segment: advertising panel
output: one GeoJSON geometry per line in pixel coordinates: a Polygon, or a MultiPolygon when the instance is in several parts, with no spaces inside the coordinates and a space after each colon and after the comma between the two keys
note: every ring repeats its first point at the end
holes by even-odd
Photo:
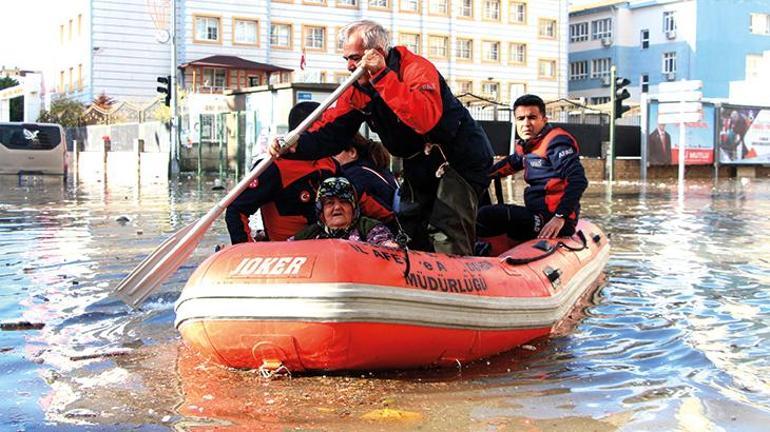
{"type": "Polygon", "coordinates": [[[678,164],[680,149],[679,141],[680,137],[678,118],[682,117],[685,121],[685,165],[705,165],[714,163],[715,107],[712,103],[700,103],[700,112],[694,112],[688,107],[689,112],[681,115],[676,112],[679,103],[662,103],[656,100],[652,100],[649,105],[648,128],[649,134],[646,141],[649,165],[673,165],[678,164]]]}
{"type": "Polygon", "coordinates": [[[722,105],[720,112],[719,151],[719,162],[723,164],[753,164],[770,162],[770,108],[754,107],[731,105],[722,105]]]}

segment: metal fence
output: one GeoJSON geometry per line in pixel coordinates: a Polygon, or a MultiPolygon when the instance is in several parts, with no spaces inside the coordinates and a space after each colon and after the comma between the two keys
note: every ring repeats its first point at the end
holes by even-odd
{"type": "Polygon", "coordinates": [[[106,125],[91,125],[66,129],[68,148],[72,152],[72,140],[77,140],[82,151],[99,151],[103,149],[105,141],[109,142],[110,151],[132,151],[134,139],[140,139],[144,141],[144,152],[168,153],[170,149],[170,131],[168,125],[157,121],[139,123],[129,123],[106,125]]]}

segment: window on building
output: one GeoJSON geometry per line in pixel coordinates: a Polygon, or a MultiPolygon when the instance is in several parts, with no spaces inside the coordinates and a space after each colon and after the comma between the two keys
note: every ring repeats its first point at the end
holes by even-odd
{"type": "Polygon", "coordinates": [[[325,27],[311,26],[305,26],[304,29],[304,41],[303,48],[310,50],[321,51],[325,50],[326,44],[326,31],[325,27]]]}
{"type": "Polygon", "coordinates": [[[73,85],[73,67],[70,67],[68,71],[69,71],[68,78],[68,91],[73,92],[74,92],[75,89],[73,85]]]}
{"type": "Polygon", "coordinates": [[[209,89],[214,90],[225,90],[226,74],[225,69],[219,68],[203,68],[203,86],[209,89]]]}
{"type": "Polygon", "coordinates": [[[591,22],[592,32],[592,39],[594,40],[612,37],[612,18],[607,18],[605,19],[595,20],[591,22]]]}
{"type": "Polygon", "coordinates": [[[487,20],[499,21],[500,17],[500,0],[484,0],[484,7],[483,18],[487,20]]]}
{"type": "Polygon", "coordinates": [[[458,94],[474,93],[473,92],[473,81],[469,80],[458,80],[457,83],[458,94]]]}
{"type": "Polygon", "coordinates": [[[473,16],[473,1],[475,0],[461,0],[461,4],[460,9],[459,16],[463,18],[472,18],[473,16]]]}
{"type": "Polygon", "coordinates": [[[336,5],[340,6],[351,7],[357,7],[358,5],[358,0],[336,0],[336,5]]]}
{"type": "Polygon", "coordinates": [[[456,50],[455,54],[458,60],[473,60],[473,40],[471,39],[457,38],[456,43],[457,43],[456,50]]]}
{"type": "Polygon", "coordinates": [[[429,13],[435,15],[441,15],[446,16],[449,12],[449,0],[429,0],[429,13]]]}
{"type": "Polygon", "coordinates": [[[259,76],[249,76],[248,79],[248,86],[251,87],[259,86],[260,84],[260,80],[259,76]]]}
{"type": "Polygon", "coordinates": [[[400,44],[408,48],[412,52],[418,54],[420,53],[420,35],[415,33],[401,33],[399,36],[399,40],[400,44]]]}
{"type": "Polygon", "coordinates": [[[591,78],[609,78],[610,74],[611,60],[610,58],[601,58],[597,59],[593,59],[591,66],[591,78]]]}
{"type": "Polygon", "coordinates": [[[59,92],[63,93],[66,92],[64,80],[65,73],[64,70],[62,70],[60,71],[59,80],[59,92]]]}
{"type": "Polygon", "coordinates": [[[677,70],[676,57],[676,52],[667,52],[663,54],[662,73],[675,73],[677,70]]]}
{"type": "Polygon", "coordinates": [[[750,16],[750,29],[749,29],[752,34],[765,35],[770,35],[770,14],[764,13],[751,13],[750,16]]]}
{"type": "Polygon", "coordinates": [[[527,45],[524,43],[511,42],[509,46],[509,62],[512,64],[526,64],[527,58],[527,45]]]}
{"type": "Polygon", "coordinates": [[[588,61],[578,61],[576,62],[570,62],[570,69],[569,80],[572,81],[580,80],[584,80],[588,78],[588,61]]]}
{"type": "Polygon", "coordinates": [[[441,36],[429,36],[428,40],[429,44],[429,56],[437,58],[448,58],[448,52],[449,38],[441,36]]]}
{"type": "Polygon", "coordinates": [[[72,40],[73,28],[73,21],[71,18],[68,22],[68,41],[70,41],[72,40]]]}
{"type": "Polygon", "coordinates": [[[748,54],[746,57],[746,73],[745,80],[754,80],[760,78],[760,72],[762,64],[763,58],[763,54],[748,54]]]}
{"type": "Polygon", "coordinates": [[[498,100],[499,96],[499,83],[495,82],[488,81],[482,83],[482,94],[485,96],[494,100],[498,100]]]}
{"type": "Polygon", "coordinates": [[[648,29],[642,29],[640,33],[640,37],[641,49],[645,49],[649,48],[649,40],[650,34],[648,29]]]}
{"type": "Polygon", "coordinates": [[[649,91],[649,75],[647,74],[642,74],[640,77],[640,81],[641,93],[648,93],[649,91]]]}
{"type": "Polygon", "coordinates": [[[663,11],[663,32],[672,32],[677,30],[676,11],[663,11]]]}
{"type": "Polygon", "coordinates": [[[510,87],[510,100],[515,101],[519,97],[525,95],[527,91],[525,83],[511,83],[509,87],[510,87]]]}
{"type": "Polygon", "coordinates": [[[556,20],[550,19],[540,19],[538,29],[538,36],[542,38],[552,39],[556,39],[556,20]]]}
{"type": "Polygon", "coordinates": [[[195,41],[201,41],[218,42],[220,39],[220,19],[217,17],[211,17],[199,16],[195,18],[195,41]]]}
{"type": "Polygon", "coordinates": [[[61,24],[60,27],[60,33],[59,31],[60,37],[60,45],[63,45],[64,43],[64,24],[61,24]]]}
{"type": "Polygon", "coordinates": [[[419,12],[419,1],[417,0],[400,0],[400,10],[406,12],[419,12]]]}
{"type": "Polygon", "coordinates": [[[543,79],[556,79],[556,60],[546,60],[542,59],[538,61],[538,78],[543,79]]]}
{"type": "Polygon", "coordinates": [[[337,27],[335,31],[335,36],[336,51],[338,52],[342,52],[343,50],[344,42],[345,42],[342,37],[342,31],[343,27],[337,27]]]}
{"type": "Polygon", "coordinates": [[[589,40],[588,33],[588,22],[584,22],[580,23],[570,24],[570,42],[580,42],[589,40]]]}
{"type": "Polygon", "coordinates": [[[369,6],[374,8],[387,9],[389,8],[389,0],[369,0],[369,6]]]}
{"type": "Polygon", "coordinates": [[[233,39],[234,43],[253,45],[258,45],[258,21],[254,20],[234,19],[234,34],[233,39]]]}
{"type": "Polygon", "coordinates": [[[527,17],[526,10],[527,12],[527,5],[525,2],[517,1],[511,1],[509,4],[509,23],[522,24],[526,23],[527,17]]]}
{"type": "Polygon", "coordinates": [[[597,97],[591,97],[589,102],[593,105],[598,105],[605,104],[610,102],[610,97],[608,96],[601,96],[597,97]]]}
{"type": "Polygon", "coordinates": [[[482,41],[482,52],[483,60],[487,62],[499,62],[500,58],[500,42],[492,41],[482,41]]]}
{"type": "Polygon", "coordinates": [[[316,5],[326,5],[326,0],[303,0],[303,3],[307,4],[316,5]]]}
{"type": "Polygon", "coordinates": [[[82,33],[82,14],[78,14],[77,21],[77,33],[78,37],[80,37],[82,33]]]}
{"type": "Polygon", "coordinates": [[[291,38],[292,28],[291,24],[277,23],[271,23],[270,32],[270,43],[271,47],[278,48],[291,48],[291,38]]]}
{"type": "Polygon", "coordinates": [[[78,90],[82,90],[83,89],[82,64],[79,64],[78,66],[77,77],[77,84],[78,90]]]}

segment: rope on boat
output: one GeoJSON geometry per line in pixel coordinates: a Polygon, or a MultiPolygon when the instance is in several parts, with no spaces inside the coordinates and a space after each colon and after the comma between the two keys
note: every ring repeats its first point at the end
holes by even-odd
{"type": "Polygon", "coordinates": [[[507,255],[504,259],[505,263],[511,265],[518,265],[527,264],[547,257],[553,254],[561,247],[573,252],[582,251],[588,247],[586,238],[582,230],[578,230],[576,234],[583,244],[579,247],[572,247],[560,240],[554,246],[550,247],[542,254],[538,256],[526,258],[515,258],[507,255]]]}

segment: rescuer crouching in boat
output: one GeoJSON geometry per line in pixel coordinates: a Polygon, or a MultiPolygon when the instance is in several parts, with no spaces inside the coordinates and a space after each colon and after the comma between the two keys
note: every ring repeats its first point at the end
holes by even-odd
{"type": "Polygon", "coordinates": [[[501,253],[499,237],[504,234],[513,241],[520,242],[536,238],[554,238],[574,235],[580,211],[580,199],[588,184],[579,156],[579,147],[576,139],[564,129],[549,124],[543,100],[535,95],[523,95],[514,102],[514,114],[518,136],[514,153],[493,165],[489,173],[492,178],[501,178],[523,170],[524,178],[528,185],[524,193],[524,206],[503,204],[484,206],[478,212],[476,231],[480,239],[492,243],[492,255],[501,253]]]}
{"type": "Polygon", "coordinates": [[[397,248],[398,246],[391,231],[380,221],[361,216],[354,187],[347,179],[340,177],[332,177],[323,181],[318,190],[316,201],[316,209],[318,216],[318,222],[309,225],[289,240],[325,239],[345,239],[365,242],[375,245],[397,248]]]}

